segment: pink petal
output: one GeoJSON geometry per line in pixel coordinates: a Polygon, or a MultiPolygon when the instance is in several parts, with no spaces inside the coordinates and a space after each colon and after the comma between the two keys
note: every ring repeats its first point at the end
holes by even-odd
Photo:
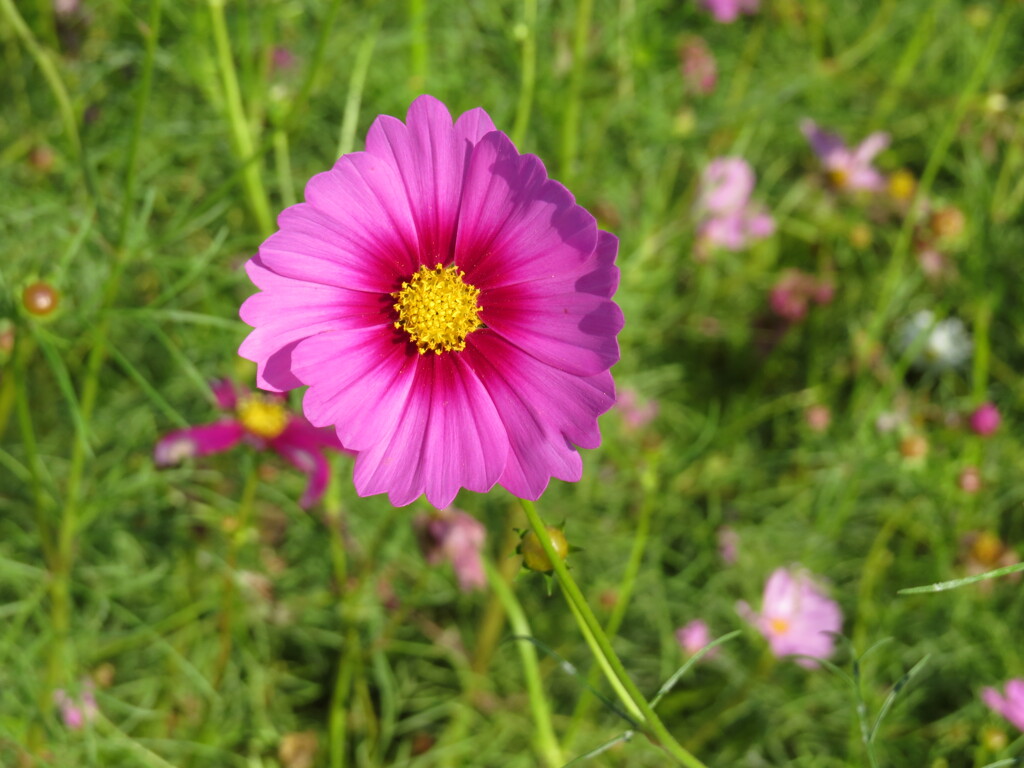
{"type": "Polygon", "coordinates": [[[889,146],[890,140],[889,134],[884,132],[874,132],[864,139],[858,147],[854,150],[853,155],[854,159],[857,163],[864,164],[870,163],[873,158],[889,146]]]}
{"type": "Polygon", "coordinates": [[[380,116],[370,128],[366,143],[367,153],[396,169],[404,185],[404,193],[415,224],[417,264],[450,263],[466,166],[472,142],[482,129],[494,128],[482,110],[467,114],[456,131],[447,108],[435,98],[425,95],[416,99],[409,108],[405,124],[390,116],[380,116]]]}
{"type": "Polygon", "coordinates": [[[235,385],[230,379],[222,379],[212,382],[211,388],[218,406],[221,410],[233,411],[237,404],[237,393],[235,385]]]}
{"type": "Polygon", "coordinates": [[[461,487],[484,493],[494,485],[504,468],[509,451],[508,437],[494,405],[477,376],[461,355],[434,355],[429,353],[420,357],[415,380],[395,429],[376,444],[358,455],[353,479],[360,496],[387,492],[392,505],[403,506],[425,493],[429,502],[440,509],[450,504],[461,487]]]}
{"type": "Polygon", "coordinates": [[[301,507],[307,508],[317,503],[326,489],[329,477],[329,465],[323,454],[324,441],[311,427],[299,419],[292,419],[280,435],[269,442],[270,446],[287,461],[309,477],[308,485],[299,502],[301,507]]]}
{"type": "Polygon", "coordinates": [[[306,187],[307,202],[287,208],[278,218],[279,230],[262,244],[259,252],[263,266],[285,277],[344,288],[380,293],[391,291],[416,268],[418,249],[416,232],[402,180],[395,167],[365,153],[352,153],[339,159],[331,170],[312,176],[306,187]]]}
{"type": "Polygon", "coordinates": [[[324,332],[385,325],[392,321],[388,313],[393,302],[388,294],[374,294],[297,280],[282,276],[264,267],[261,256],[256,256],[246,264],[250,279],[264,290],[245,300],[240,311],[241,319],[255,328],[243,342],[239,350],[240,356],[258,363],[257,382],[261,388],[282,391],[299,385],[291,370],[290,355],[291,345],[305,338],[324,332]]]}
{"type": "Polygon", "coordinates": [[[208,425],[191,427],[171,432],[158,441],[154,450],[154,461],[159,467],[178,463],[186,458],[211,454],[228,450],[238,444],[244,436],[244,430],[241,424],[233,419],[227,419],[208,425]]]}
{"type": "Polygon", "coordinates": [[[362,451],[383,440],[395,430],[401,417],[421,360],[414,347],[393,328],[364,328],[338,333],[324,333],[299,342],[292,354],[293,369],[300,382],[309,386],[303,401],[303,411],[313,425],[320,427],[334,426],[342,445],[349,450],[362,451]]]}
{"type": "Polygon", "coordinates": [[[800,129],[816,154],[820,159],[825,160],[837,152],[846,150],[846,146],[842,139],[836,134],[820,129],[814,120],[807,118],[800,123],[800,129]]]}
{"type": "Polygon", "coordinates": [[[601,442],[596,417],[614,405],[614,386],[609,371],[590,377],[579,377],[545,364],[489,331],[481,331],[470,336],[464,356],[483,381],[507,431],[511,447],[506,466],[498,482],[516,496],[536,499],[542,494],[551,477],[574,482],[581,477],[582,462],[573,444],[593,448],[601,442]]]}
{"type": "Polygon", "coordinates": [[[576,205],[572,196],[562,185],[548,178],[543,164],[536,156],[519,154],[509,139],[498,131],[484,137],[474,149],[466,177],[454,263],[465,269],[467,281],[483,291],[494,287],[535,280],[549,280],[556,277],[584,274],[597,244],[597,223],[586,210],[576,205]]]}
{"type": "Polygon", "coordinates": [[[746,161],[738,157],[723,157],[710,162],[702,174],[699,207],[713,214],[725,214],[741,210],[747,205],[755,183],[754,171],[746,161]]]}

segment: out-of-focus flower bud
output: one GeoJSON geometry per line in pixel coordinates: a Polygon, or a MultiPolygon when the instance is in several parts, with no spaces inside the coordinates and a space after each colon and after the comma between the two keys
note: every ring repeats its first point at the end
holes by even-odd
{"type": "Polygon", "coordinates": [[[966,493],[971,494],[977,493],[981,490],[982,484],[981,474],[977,467],[972,467],[974,466],[963,469],[958,478],[958,485],[960,489],[966,493]]]}
{"type": "Polygon", "coordinates": [[[972,412],[969,420],[969,424],[971,431],[980,436],[987,437],[994,433],[998,428],[1001,422],[1001,414],[993,403],[984,403],[972,412]]]}
{"type": "Polygon", "coordinates": [[[39,317],[44,317],[53,313],[59,305],[60,296],[57,290],[49,284],[41,281],[36,281],[25,287],[22,296],[22,302],[25,309],[29,314],[39,317]]]}

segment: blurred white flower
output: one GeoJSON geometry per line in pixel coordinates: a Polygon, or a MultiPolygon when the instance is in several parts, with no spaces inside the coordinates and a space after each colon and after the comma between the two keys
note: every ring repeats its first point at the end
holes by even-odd
{"type": "Polygon", "coordinates": [[[914,365],[919,368],[940,371],[959,367],[970,358],[973,350],[973,341],[964,323],[959,318],[951,317],[936,322],[934,313],[929,310],[921,310],[904,322],[899,332],[898,340],[901,351],[905,351],[917,345],[922,336],[926,337],[915,358],[914,365]]]}

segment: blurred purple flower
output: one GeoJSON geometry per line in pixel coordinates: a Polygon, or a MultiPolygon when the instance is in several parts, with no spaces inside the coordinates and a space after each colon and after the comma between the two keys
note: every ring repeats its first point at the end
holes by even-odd
{"type": "Polygon", "coordinates": [[[754,171],[746,161],[738,157],[722,157],[709,163],[702,175],[696,208],[699,221],[698,237],[701,244],[716,246],[735,251],[743,249],[748,244],[771,235],[775,229],[775,221],[763,207],[751,202],[750,198],[755,184],[754,171]]]}
{"type": "Polygon", "coordinates": [[[859,145],[852,148],[847,146],[838,135],[821,129],[814,120],[808,118],[801,122],[800,129],[819,158],[830,179],[837,188],[845,190],[863,190],[874,191],[882,188],[885,184],[884,178],[871,164],[874,157],[887,147],[890,141],[888,133],[881,132],[872,133],[859,145]]]}
{"type": "Polygon", "coordinates": [[[323,454],[324,449],[343,450],[333,430],[316,429],[305,418],[288,412],[283,396],[275,394],[252,393],[244,389],[240,393],[229,380],[214,382],[212,389],[218,405],[222,410],[234,412],[231,416],[212,423],[173,431],[159,440],[154,448],[154,461],[159,466],[173,465],[187,458],[227,451],[243,441],[260,450],[272,450],[309,477],[309,483],[299,503],[303,507],[309,507],[320,499],[326,488],[329,472],[328,464],[323,454]]]}
{"type": "MultiPolygon", "coordinates": [[[[708,625],[703,619],[695,619],[676,630],[676,638],[681,648],[688,656],[692,656],[709,644],[712,639],[708,625]]],[[[708,652],[704,657],[710,659],[718,653],[718,647],[708,652]]]]}
{"type": "Polygon", "coordinates": [[[455,508],[451,507],[415,518],[414,525],[421,548],[429,564],[436,565],[445,560],[452,564],[460,589],[464,592],[482,588],[486,582],[481,555],[486,533],[485,527],[471,515],[455,508]]]}
{"type": "MultiPolygon", "coordinates": [[[[842,615],[838,604],[826,596],[805,570],[780,568],[772,573],[765,586],[761,613],[756,615],[745,601],[738,604],[737,609],[741,616],[756,627],[767,640],[775,657],[797,655],[821,659],[827,659],[834,652],[834,639],[831,633],[839,633],[842,625],[842,615]]],[[[798,658],[795,662],[807,668],[819,666],[811,658],[798,658]]]]}
{"type": "Polygon", "coordinates": [[[70,16],[77,13],[80,9],[80,0],[53,0],[52,5],[54,12],[57,16],[70,16]]]}
{"type": "Polygon", "coordinates": [[[983,688],[981,695],[983,702],[991,709],[1003,716],[1019,729],[1024,731],[1024,679],[1016,678],[1008,681],[1005,685],[1005,695],[1000,694],[994,687],[983,688]]]}
{"type": "Polygon", "coordinates": [[[76,700],[63,689],[54,690],[53,699],[59,710],[61,718],[67,728],[74,730],[81,730],[86,724],[94,721],[99,712],[94,693],[94,687],[91,680],[86,679],[82,684],[80,697],[76,700]]]}
{"type": "Polygon", "coordinates": [[[972,412],[969,421],[971,431],[980,436],[988,436],[994,433],[998,428],[1001,422],[1001,414],[993,403],[984,403],[972,412]]]}
{"type": "Polygon", "coordinates": [[[679,49],[680,69],[684,83],[688,91],[697,95],[708,95],[714,91],[717,80],[717,65],[714,55],[704,39],[696,36],[686,36],[679,49]]]}
{"type": "Polygon", "coordinates": [[[656,400],[650,399],[642,401],[637,391],[629,387],[623,387],[619,392],[615,404],[620,413],[625,424],[630,430],[637,430],[647,425],[657,416],[659,405],[656,400]]]}
{"type": "Polygon", "coordinates": [[[756,13],[759,7],[760,0],[702,0],[702,4],[713,16],[719,23],[730,23],[736,20],[741,13],[752,14],[756,13]]]}

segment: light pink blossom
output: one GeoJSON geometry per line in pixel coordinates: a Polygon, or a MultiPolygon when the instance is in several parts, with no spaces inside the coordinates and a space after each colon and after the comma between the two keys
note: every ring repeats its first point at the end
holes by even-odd
{"type": "Polygon", "coordinates": [[[717,65],[714,55],[704,39],[696,36],[688,36],[679,47],[680,69],[684,84],[689,92],[701,96],[710,94],[714,91],[717,80],[717,65]]]}
{"type": "Polygon", "coordinates": [[[651,399],[641,400],[639,393],[633,388],[626,387],[619,392],[616,401],[616,405],[627,428],[631,430],[638,430],[648,425],[658,415],[659,407],[657,400],[651,399]]]}
{"type": "Polygon", "coordinates": [[[778,316],[792,323],[798,322],[806,316],[810,303],[827,304],[834,298],[834,285],[829,279],[816,277],[800,270],[791,269],[784,271],[770,292],[769,303],[772,311],[778,316]]]}
{"type": "Polygon", "coordinates": [[[739,535],[736,530],[728,526],[721,526],[716,533],[719,554],[725,564],[730,565],[735,564],[738,558],[739,539],[739,535]]]}
{"type": "Polygon", "coordinates": [[[1020,730],[1024,731],[1024,679],[1014,678],[1005,683],[1005,695],[1001,694],[998,690],[992,687],[983,688],[981,695],[982,701],[990,708],[1004,717],[1020,730]]]}
{"type": "Polygon", "coordinates": [[[702,4],[713,16],[719,23],[730,23],[736,20],[741,13],[750,14],[756,13],[759,7],[760,0],[702,0],[702,4]]]}
{"type": "Polygon", "coordinates": [[[698,229],[698,243],[704,246],[711,245],[734,251],[741,250],[749,244],[765,238],[774,233],[776,223],[763,207],[750,200],[755,184],[754,171],[746,161],[738,157],[723,157],[710,162],[702,174],[696,207],[699,224],[698,229]]]}
{"type": "Polygon", "coordinates": [[[414,524],[420,544],[428,563],[436,565],[443,561],[451,562],[461,590],[467,592],[482,588],[486,582],[481,555],[486,533],[485,527],[470,514],[454,508],[450,508],[417,518],[414,524]]]}
{"type": "Polygon", "coordinates": [[[872,133],[856,147],[848,147],[838,135],[821,129],[812,118],[801,121],[800,127],[833,183],[840,189],[853,191],[858,190],[876,191],[885,185],[884,177],[871,164],[873,158],[887,147],[890,140],[888,134],[883,132],[872,133]]]}
{"type": "Polygon", "coordinates": [[[86,680],[82,683],[80,696],[76,699],[63,689],[55,690],[53,696],[54,702],[57,706],[65,726],[72,730],[81,730],[85,725],[94,721],[99,712],[95,697],[93,684],[90,680],[86,680]]]}
{"type": "Polygon", "coordinates": [[[423,95],[411,104],[405,122],[382,114],[369,129],[365,151],[347,154],[307,183],[304,202],[286,209],[278,219],[279,229],[262,244],[246,270],[259,291],[244,302],[239,314],[252,328],[239,353],[258,364],[258,386],[275,392],[307,385],[302,409],[314,426],[333,426],[343,446],[356,454],[353,483],[360,496],[385,493],[394,505],[407,505],[424,493],[434,507],[447,507],[462,488],[485,493],[498,483],[516,496],[537,500],[553,477],[576,482],[582,475],[582,460],[576,447],[595,448],[601,441],[597,418],[615,403],[611,368],[618,360],[623,314],[611,299],[618,285],[617,238],[604,231],[563,185],[549,178],[539,157],[521,154],[481,108],[468,111],[454,121],[440,101],[423,95]]]}
{"type": "MultiPolygon", "coordinates": [[[[801,569],[779,568],[772,573],[765,586],[761,613],[756,615],[744,601],[737,605],[738,612],[758,629],[768,642],[773,654],[777,657],[796,655],[821,659],[830,657],[834,650],[834,638],[831,633],[839,633],[842,626],[842,615],[838,604],[827,597],[809,574],[801,569]]],[[[808,668],[818,666],[812,659],[800,658],[795,662],[808,668]]]]}
{"type": "MultiPolygon", "coordinates": [[[[676,630],[676,638],[683,651],[689,656],[696,654],[712,641],[709,625],[703,619],[694,619],[676,630]]],[[[717,654],[718,647],[708,652],[704,658],[711,658],[717,654]]]]}

